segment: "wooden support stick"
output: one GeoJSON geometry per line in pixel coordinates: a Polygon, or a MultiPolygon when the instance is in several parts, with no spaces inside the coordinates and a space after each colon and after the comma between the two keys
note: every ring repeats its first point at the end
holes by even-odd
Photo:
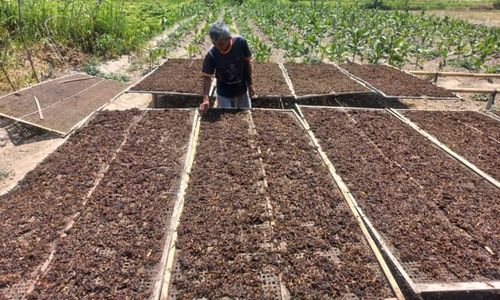
{"type": "Polygon", "coordinates": [[[451,292],[462,291],[466,292],[475,291],[481,291],[496,290],[496,291],[500,290],[500,281],[485,281],[479,282],[463,282],[441,283],[425,283],[417,284],[416,286],[420,293],[438,293],[451,292]]]}
{"type": "Polygon", "coordinates": [[[167,300],[168,298],[176,248],[177,234],[177,228],[180,222],[180,217],[183,209],[185,196],[187,189],[192,166],[194,162],[200,129],[201,123],[201,119],[199,115],[198,110],[194,110],[194,115],[192,129],[188,147],[187,154],[184,164],[180,186],[174,206],[173,212],[164,247],[162,258],[160,263],[162,270],[161,268],[160,280],[156,283],[154,292],[153,299],[167,300]]]}
{"type": "Polygon", "coordinates": [[[300,110],[300,108],[319,108],[324,109],[343,110],[354,110],[373,111],[379,111],[386,110],[383,108],[374,108],[358,107],[338,106],[324,106],[312,105],[308,105],[296,104],[297,111],[298,110],[300,110]]]}
{"type": "Polygon", "coordinates": [[[193,93],[176,92],[168,91],[157,91],[137,90],[125,90],[124,93],[137,94],[156,94],[174,96],[188,96],[199,97],[203,96],[201,94],[193,93]]]}
{"type": "Polygon", "coordinates": [[[158,94],[152,94],[152,100],[154,109],[155,108],[159,108],[158,101],[158,94]]]}
{"type": "Polygon", "coordinates": [[[4,117],[15,121],[18,122],[26,124],[31,126],[40,128],[47,131],[56,133],[60,135],[64,136],[68,133],[60,131],[58,131],[58,130],[42,126],[29,121],[25,120],[1,113],[0,112],[0,117],[4,117]]]}
{"type": "Polygon", "coordinates": [[[43,120],[44,118],[43,113],[38,99],[35,95],[34,98],[34,99],[39,115],[40,119],[43,120]]]}
{"type": "Polygon", "coordinates": [[[93,76],[88,76],[88,77],[73,79],[65,80],[58,83],[61,84],[73,82],[82,81],[92,79],[96,77],[93,76]]]}
{"type": "Polygon", "coordinates": [[[490,111],[492,109],[496,96],[497,92],[496,88],[493,93],[490,94],[488,102],[487,101],[486,111],[490,111]]]}
{"type": "Polygon", "coordinates": [[[279,66],[282,71],[283,76],[287,84],[292,95],[296,100],[297,98],[297,96],[294,89],[293,84],[285,67],[284,64],[280,63],[279,62],[279,66]]]}
{"type": "Polygon", "coordinates": [[[443,72],[423,71],[410,71],[408,72],[414,75],[426,75],[446,77],[467,77],[486,78],[500,78],[500,74],[478,73],[456,72],[443,72]]]}
{"type": "Polygon", "coordinates": [[[449,88],[448,90],[453,92],[466,93],[474,93],[485,94],[489,94],[496,93],[497,91],[496,89],[492,89],[468,88],[449,88]]]}
{"type": "Polygon", "coordinates": [[[487,111],[483,113],[485,115],[497,121],[500,121],[500,116],[490,111],[487,111]]]}

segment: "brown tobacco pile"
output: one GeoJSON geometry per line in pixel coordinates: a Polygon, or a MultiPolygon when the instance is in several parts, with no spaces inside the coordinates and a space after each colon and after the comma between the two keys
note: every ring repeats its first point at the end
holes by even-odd
{"type": "Polygon", "coordinates": [[[500,127],[496,121],[489,117],[476,112],[471,112],[417,111],[409,111],[404,113],[408,117],[422,128],[434,136],[481,169],[496,178],[500,180],[500,127]]]}
{"type": "Polygon", "coordinates": [[[177,192],[192,124],[192,111],[150,111],[143,113],[138,123],[132,127],[129,138],[107,172],[66,237],[57,244],[56,253],[47,274],[42,277],[31,296],[34,299],[61,299],[65,298],[86,299],[146,299],[152,295],[154,283],[159,279],[159,265],[165,241],[166,229],[170,222],[170,216],[177,192]]]}
{"type": "Polygon", "coordinates": [[[419,280],[448,281],[468,281],[485,277],[492,280],[500,278],[498,256],[492,256],[485,247],[496,253],[500,250],[496,213],[500,208],[499,196],[494,187],[434,146],[418,133],[386,112],[348,111],[348,115],[342,111],[310,109],[304,109],[305,116],[332,162],[373,224],[393,250],[402,263],[416,262],[417,270],[423,274],[419,280]]]}
{"type": "Polygon", "coordinates": [[[355,76],[364,80],[389,96],[413,96],[417,97],[421,96],[438,97],[455,97],[451,92],[443,88],[437,86],[419,78],[385,65],[369,65],[345,64],[340,66],[355,76]]]}

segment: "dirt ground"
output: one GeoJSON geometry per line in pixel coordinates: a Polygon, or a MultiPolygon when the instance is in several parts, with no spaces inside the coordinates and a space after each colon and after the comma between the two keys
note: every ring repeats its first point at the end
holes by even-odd
{"type": "MultiPolygon", "coordinates": [[[[487,102],[488,96],[484,95],[464,93],[455,93],[463,99],[457,100],[417,100],[405,99],[400,101],[406,104],[411,108],[416,109],[440,109],[447,110],[451,109],[466,110],[485,110],[487,102]],[[477,99],[482,99],[482,101],[478,101],[477,99]]],[[[496,89],[500,89],[500,79],[469,78],[467,77],[438,77],[437,85],[448,89],[457,88],[465,88],[496,89]]],[[[493,110],[496,110],[500,109],[500,97],[497,95],[494,103],[493,110]]],[[[423,79],[425,76],[421,76],[423,79]]]]}
{"type": "MultiPolygon", "coordinates": [[[[419,109],[442,110],[484,110],[486,106],[486,102],[482,102],[471,100],[434,100],[412,99],[403,99],[399,101],[412,109],[419,109]]],[[[495,104],[495,107],[498,107],[498,104],[495,104]]]]}
{"type": "MultiPolygon", "coordinates": [[[[429,15],[443,16],[447,16],[458,19],[466,21],[473,24],[489,26],[494,27],[500,27],[500,10],[477,11],[471,10],[431,10],[424,12],[429,15]]],[[[411,12],[414,13],[421,13],[419,12],[411,12]]]]}
{"type": "MultiPolygon", "coordinates": [[[[130,81],[136,81],[140,79],[143,75],[143,70],[140,68],[136,70],[132,70],[132,64],[139,59],[131,55],[124,55],[118,58],[104,62],[98,67],[102,72],[107,73],[116,73],[125,74],[130,77],[130,81]]],[[[154,48],[164,39],[168,38],[169,34],[178,28],[181,23],[180,23],[166,30],[161,34],[151,40],[144,49],[154,48]]],[[[160,64],[164,63],[167,59],[162,57],[158,61],[157,63],[160,64]]]]}
{"type": "Polygon", "coordinates": [[[121,96],[114,100],[104,107],[105,110],[125,110],[133,108],[143,109],[151,107],[152,100],[152,96],[153,95],[149,94],[127,93],[121,94],[121,96]]]}
{"type": "MultiPolygon", "coordinates": [[[[254,22],[253,19],[248,19],[248,23],[249,27],[253,29],[255,35],[260,39],[267,45],[271,45],[272,43],[270,40],[260,29],[254,22]]],[[[271,55],[269,59],[271,62],[280,63],[285,63],[286,61],[285,57],[285,52],[283,49],[279,49],[272,46],[271,55]]]]}
{"type": "Polygon", "coordinates": [[[4,128],[0,128],[0,133],[3,146],[0,150],[0,172],[2,175],[0,178],[0,195],[3,195],[16,185],[18,181],[22,179],[26,173],[33,169],[48,155],[64,142],[64,139],[46,135],[35,137],[30,140],[26,140],[25,143],[17,146],[13,144],[6,133],[4,128]]]}
{"type": "MultiPolygon", "coordinates": [[[[486,106],[486,97],[472,94],[457,93],[464,101],[443,102],[443,104],[426,101],[419,103],[415,103],[416,106],[411,108],[418,108],[443,109],[484,110],[486,106]],[[484,101],[478,101],[481,97],[484,101]]],[[[448,89],[459,88],[467,88],[496,89],[500,89],[500,79],[473,78],[465,77],[438,77],[437,85],[448,89]]],[[[425,63],[424,62],[423,71],[434,71],[438,70],[438,60],[432,60],[425,63]]],[[[448,65],[443,68],[442,72],[471,72],[464,68],[448,65]]],[[[410,71],[415,70],[415,66],[408,64],[401,68],[406,71],[410,71]]],[[[500,98],[498,95],[496,98],[494,109],[500,108],[498,104],[500,98]]],[[[499,63],[497,59],[492,59],[491,65],[499,63]]],[[[421,78],[426,78],[426,76],[418,76],[421,78]]]]}

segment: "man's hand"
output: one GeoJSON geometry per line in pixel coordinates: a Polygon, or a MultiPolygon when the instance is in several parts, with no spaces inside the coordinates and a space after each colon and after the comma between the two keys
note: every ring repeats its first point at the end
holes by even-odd
{"type": "Polygon", "coordinates": [[[251,99],[255,94],[255,90],[253,85],[249,86],[249,93],[251,99]]]}
{"type": "Polygon", "coordinates": [[[209,107],[209,97],[207,96],[205,96],[202,103],[201,103],[199,107],[199,111],[203,114],[209,107]]]}

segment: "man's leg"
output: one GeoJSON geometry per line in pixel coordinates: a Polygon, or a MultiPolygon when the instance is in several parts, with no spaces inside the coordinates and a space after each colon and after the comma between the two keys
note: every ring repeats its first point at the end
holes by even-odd
{"type": "Polygon", "coordinates": [[[248,92],[247,92],[240,97],[236,99],[235,100],[235,107],[238,108],[247,109],[251,109],[252,107],[250,98],[248,92]]]}
{"type": "Polygon", "coordinates": [[[233,106],[232,100],[229,98],[222,96],[218,94],[217,95],[216,99],[217,97],[218,107],[221,108],[232,108],[233,106]]]}

